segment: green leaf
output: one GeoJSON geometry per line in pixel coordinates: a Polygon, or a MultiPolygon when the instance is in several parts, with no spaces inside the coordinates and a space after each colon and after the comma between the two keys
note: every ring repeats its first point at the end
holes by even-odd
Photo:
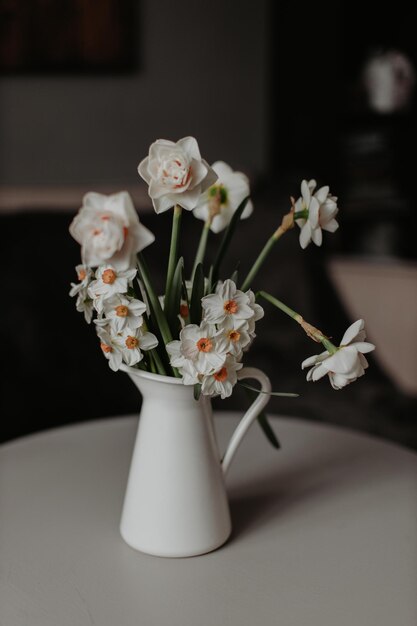
{"type": "Polygon", "coordinates": [[[237,285],[238,283],[239,267],[237,267],[235,271],[233,273],[231,277],[231,280],[237,285]]]}
{"type": "Polygon", "coordinates": [[[158,327],[164,342],[166,344],[172,341],[172,336],[164,313],[158,298],[154,290],[147,265],[142,255],[138,254],[138,268],[148,299],[151,310],[151,313],[158,327]]]}
{"type": "Polygon", "coordinates": [[[164,302],[164,312],[168,322],[171,331],[174,337],[178,336],[179,321],[178,317],[180,309],[181,295],[183,283],[183,275],[184,261],[182,256],[177,263],[171,284],[171,289],[164,302]]]}
{"type": "Polygon", "coordinates": [[[282,447],[272,428],[268,421],[266,413],[263,410],[257,417],[258,422],[262,429],[266,437],[274,448],[279,449],[282,447]]]}
{"type": "Polygon", "coordinates": [[[238,223],[249,199],[248,195],[241,203],[238,208],[235,212],[225,232],[216,257],[213,266],[213,282],[217,281],[220,266],[226,253],[235,230],[238,223]]]}
{"type": "Polygon", "coordinates": [[[194,398],[197,402],[199,400],[201,393],[201,385],[200,383],[196,383],[195,385],[194,383],[194,398]]]}
{"type": "Polygon", "coordinates": [[[208,282],[207,289],[205,295],[207,295],[213,292],[214,284],[213,274],[214,272],[214,267],[215,266],[211,265],[209,271],[208,278],[208,282]]]}
{"type": "Polygon", "coordinates": [[[156,369],[156,373],[160,374],[161,375],[167,375],[167,373],[162,361],[156,349],[151,349],[150,352],[152,359],[156,369]]]}
{"type": "Polygon", "coordinates": [[[258,394],[264,394],[272,396],[281,397],[299,397],[299,394],[288,392],[275,392],[273,391],[269,392],[261,390],[240,381],[239,380],[238,384],[246,389],[256,392],[258,394]]]}
{"type": "MultiPolygon", "coordinates": [[[[169,363],[169,357],[165,349],[166,344],[172,341],[172,335],[167,321],[158,298],[154,290],[147,265],[142,254],[138,254],[138,266],[140,277],[144,286],[148,300],[151,313],[152,324],[157,327],[158,333],[162,338],[164,354],[166,355],[167,362],[169,363]]],[[[176,368],[171,368],[171,371],[175,377],[180,377],[180,375],[176,368]]]]}
{"type": "MultiPolygon", "coordinates": [[[[281,447],[280,443],[268,421],[265,411],[263,411],[258,415],[257,420],[264,434],[272,446],[276,449],[280,449],[281,447]]],[[[260,390],[244,385],[245,389],[247,395],[252,402],[255,400],[260,390]]]]}
{"type": "Polygon", "coordinates": [[[201,300],[204,295],[204,287],[205,279],[203,271],[203,267],[201,263],[198,264],[195,272],[191,296],[190,303],[190,323],[200,325],[201,321],[202,313],[202,307],[201,300]]]}

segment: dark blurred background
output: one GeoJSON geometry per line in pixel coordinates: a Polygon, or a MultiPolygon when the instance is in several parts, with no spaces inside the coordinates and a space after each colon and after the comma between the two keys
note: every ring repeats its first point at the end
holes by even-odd
{"type": "MultiPolygon", "coordinates": [[[[270,376],[275,390],[299,392],[299,399],[272,398],[270,412],[347,426],[417,449],[417,263],[414,173],[416,134],[415,78],[417,61],[413,24],[404,1],[382,8],[343,2],[328,3],[280,0],[191,2],[173,3],[168,0],[62,0],[0,0],[0,206],[2,288],[1,342],[4,357],[1,378],[1,442],[37,430],[82,420],[138,412],[140,398],[125,374],[111,372],[98,349],[94,329],[77,313],[68,293],[80,252],[67,230],[87,190],[111,193],[124,189],[130,192],[143,222],[157,235],[156,243],[145,252],[157,283],[162,288],[170,235],[171,215],[155,216],[136,169],[154,139],[195,136],[207,161],[223,160],[251,177],[255,215],[242,223],[226,263],[233,269],[240,258],[242,275],[289,208],[289,195],[298,196],[301,179],[315,178],[339,197],[339,231],[325,234],[322,248],[299,249],[297,228],[281,239],[256,285],[274,294],[339,342],[349,323],[364,316],[370,340],[377,345],[365,377],[341,391],[333,391],[327,380],[307,384],[299,363],[319,350],[290,319],[268,306],[246,364],[259,366],[270,376]]],[[[202,224],[187,213],[183,220],[182,252],[192,260],[202,224]]],[[[215,401],[216,408],[244,408],[246,395],[238,390],[229,401],[215,401]]],[[[213,236],[208,250],[214,250],[217,239],[213,236]]]]}

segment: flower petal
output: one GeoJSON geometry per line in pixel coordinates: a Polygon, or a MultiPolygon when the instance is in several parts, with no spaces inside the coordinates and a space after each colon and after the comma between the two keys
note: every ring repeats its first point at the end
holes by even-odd
{"type": "Polygon", "coordinates": [[[193,189],[203,181],[207,175],[208,169],[205,164],[200,161],[193,159],[191,163],[191,177],[192,175],[191,182],[189,188],[190,190],[193,189]]]}
{"type": "Polygon", "coordinates": [[[341,346],[345,346],[352,342],[356,337],[360,331],[364,329],[365,324],[363,319],[359,319],[350,326],[349,327],[344,334],[342,340],[340,344],[341,346]]]}
{"type": "Polygon", "coordinates": [[[375,345],[369,342],[368,342],[357,341],[349,345],[355,346],[354,347],[361,353],[368,353],[374,350],[375,349],[375,345]]]}
{"type": "Polygon", "coordinates": [[[328,196],[329,192],[329,186],[323,186],[314,194],[320,204],[324,203],[328,196]]]}
{"type": "Polygon", "coordinates": [[[303,369],[312,365],[314,365],[322,361],[328,356],[329,356],[329,352],[327,350],[319,354],[309,357],[302,362],[301,367],[303,369]]]}
{"type": "Polygon", "coordinates": [[[180,194],[177,198],[176,203],[183,207],[186,210],[192,211],[196,208],[201,191],[200,185],[198,185],[194,188],[186,191],[180,194]]]}
{"type": "Polygon", "coordinates": [[[220,180],[222,180],[229,175],[233,173],[233,170],[230,165],[223,161],[215,161],[211,166],[212,168],[218,176],[220,180]]]}
{"type": "Polygon", "coordinates": [[[151,178],[150,174],[148,170],[149,157],[145,157],[139,164],[138,168],[138,172],[140,175],[145,181],[148,185],[151,179],[151,178]]]}
{"type": "Polygon", "coordinates": [[[336,231],[339,227],[339,225],[335,218],[330,220],[330,221],[324,224],[320,224],[322,229],[332,233],[336,231]]]}
{"type": "Polygon", "coordinates": [[[320,363],[315,366],[311,371],[311,378],[314,382],[320,379],[326,375],[327,373],[328,375],[328,370],[324,367],[323,363],[320,363]]]}
{"type": "Polygon", "coordinates": [[[311,195],[310,189],[306,180],[303,180],[301,184],[301,192],[305,207],[306,208],[308,209],[309,207],[311,195]]]}
{"type": "Polygon", "coordinates": [[[311,240],[311,228],[309,222],[307,221],[302,228],[300,232],[299,239],[300,245],[302,249],[305,249],[310,242],[311,240]]]}
{"type": "Polygon", "coordinates": [[[325,367],[327,371],[335,372],[341,374],[347,374],[352,372],[357,366],[359,362],[358,353],[354,347],[350,346],[347,346],[340,349],[323,362],[323,367],[325,367]]]}
{"type": "Polygon", "coordinates": [[[310,224],[312,229],[317,228],[319,223],[319,212],[320,206],[316,198],[313,196],[311,199],[309,209],[309,213],[308,220],[310,224]]]}
{"type": "Polygon", "coordinates": [[[322,242],[322,231],[320,227],[319,227],[312,229],[312,240],[315,245],[320,246],[321,246],[322,242]]]}
{"type": "Polygon", "coordinates": [[[164,212],[172,208],[177,202],[177,197],[169,194],[159,198],[153,198],[152,201],[154,209],[157,214],[164,212]]]}
{"type": "Polygon", "coordinates": [[[194,137],[189,136],[181,139],[176,144],[181,147],[188,156],[201,162],[201,156],[197,141],[194,137]]]}

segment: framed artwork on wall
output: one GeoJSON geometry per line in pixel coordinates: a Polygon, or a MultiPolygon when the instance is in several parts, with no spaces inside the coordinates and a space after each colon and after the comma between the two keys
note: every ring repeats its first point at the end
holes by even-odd
{"type": "Polygon", "coordinates": [[[137,67],[138,35],[137,0],[0,0],[0,72],[4,74],[25,73],[116,73],[134,71],[137,67]]]}

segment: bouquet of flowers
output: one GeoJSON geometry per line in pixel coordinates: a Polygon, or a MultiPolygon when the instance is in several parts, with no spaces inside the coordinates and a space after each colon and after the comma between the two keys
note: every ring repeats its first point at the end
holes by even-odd
{"type": "Polygon", "coordinates": [[[157,214],[173,209],[172,231],[164,295],[156,293],[143,250],[155,240],[154,236],[140,221],[129,194],[125,191],[108,196],[93,192],[87,193],[82,206],[70,226],[70,233],[81,246],[81,264],[76,267],[78,282],[72,284],[70,295],[76,297],[76,307],[89,323],[93,320],[103,353],[113,371],[117,371],[123,364],[157,374],[182,378],[183,385],[193,385],[195,398],[201,395],[225,398],[231,395],[247,352],[256,336],[256,324],[265,315],[259,301],[267,301],[295,320],[310,338],[324,347],[324,351],[303,361],[302,368],[309,368],[307,380],[316,381],[327,375],[334,389],[341,389],[363,375],[368,364],[364,354],[373,350],[375,345],[365,341],[364,320],[358,320],[347,329],[339,345],[333,344],[327,336],[272,294],[256,290],[256,277],[278,240],[296,226],[300,228],[299,241],[302,250],[312,243],[321,246],[323,231],[334,232],[337,228],[337,198],[330,194],[328,185],[317,189],[316,180],[302,181],[300,198],[291,198],[291,207],[255,259],[247,276],[241,279],[236,271],[230,276],[221,276],[222,261],[240,220],[248,218],[253,211],[248,178],[220,160],[210,166],[201,156],[197,141],[191,136],[177,141],[157,140],[150,147],[148,156],[141,161],[137,170],[149,187],[149,195],[157,214]],[[183,211],[203,221],[201,236],[193,262],[178,255],[183,211]],[[215,257],[206,260],[206,249],[210,231],[217,235],[222,232],[215,257]]]}

